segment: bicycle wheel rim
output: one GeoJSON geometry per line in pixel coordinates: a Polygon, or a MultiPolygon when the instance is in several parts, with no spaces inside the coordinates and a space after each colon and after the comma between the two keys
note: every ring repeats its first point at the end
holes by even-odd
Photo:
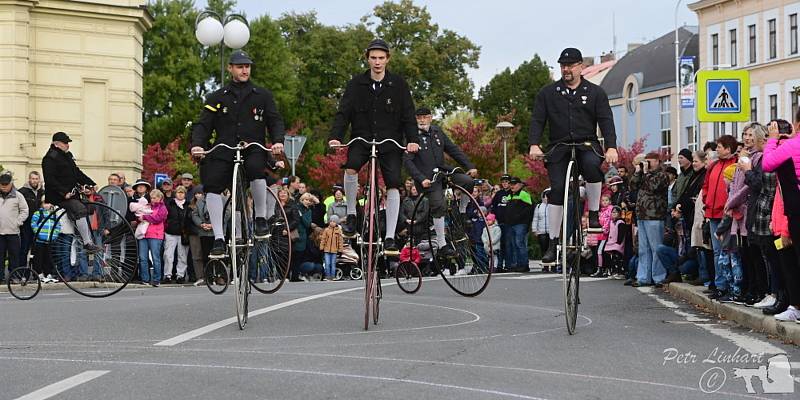
{"type": "Polygon", "coordinates": [[[230,237],[231,261],[233,276],[235,304],[237,319],[240,330],[243,330],[247,322],[247,286],[248,280],[246,276],[249,262],[249,251],[252,239],[252,226],[253,220],[246,190],[244,170],[243,166],[239,165],[234,168],[233,182],[231,194],[231,201],[232,205],[230,237]]]}
{"type": "Polygon", "coordinates": [[[382,288],[380,284],[380,278],[378,273],[373,273],[374,279],[373,285],[375,294],[373,301],[373,324],[377,325],[379,321],[380,311],[380,302],[382,298],[382,288]]]}
{"type": "Polygon", "coordinates": [[[377,214],[374,209],[377,203],[376,194],[377,189],[375,186],[376,181],[375,176],[376,171],[374,158],[370,162],[370,175],[369,187],[366,205],[364,212],[364,220],[361,231],[361,252],[360,259],[362,267],[362,272],[366,273],[365,282],[365,304],[364,329],[368,331],[370,323],[370,313],[375,300],[375,269],[377,246],[377,233],[376,224],[377,214]]]}
{"type": "Polygon", "coordinates": [[[456,256],[453,260],[449,260],[449,271],[439,269],[443,279],[451,289],[460,295],[468,297],[476,296],[483,292],[489,284],[493,270],[493,260],[486,254],[480,239],[484,234],[491,240],[484,214],[476,200],[464,188],[457,185],[450,185],[454,192],[453,199],[445,199],[446,209],[445,219],[450,222],[446,230],[447,244],[455,249],[456,256]],[[459,201],[456,197],[455,192],[460,196],[467,196],[468,201],[467,210],[472,210],[477,221],[473,221],[471,227],[466,225],[461,216],[459,208],[459,201]],[[475,228],[475,232],[470,231],[475,228]],[[477,233],[480,228],[480,234],[477,233]]]}
{"type": "Polygon", "coordinates": [[[292,248],[286,221],[288,221],[285,211],[278,200],[276,195],[272,189],[267,187],[267,195],[273,197],[276,205],[276,212],[270,224],[270,232],[265,240],[255,241],[249,274],[250,286],[259,292],[269,294],[277,292],[284,285],[291,263],[292,248]]]}
{"type": "Polygon", "coordinates": [[[130,225],[121,214],[114,209],[101,203],[85,202],[91,212],[90,216],[96,223],[96,228],[91,227],[93,221],[89,220],[90,232],[96,245],[100,247],[99,251],[93,254],[88,254],[83,250],[84,242],[74,225],[63,209],[56,218],[54,226],[62,226],[62,232],[51,231],[48,237],[51,259],[60,278],[70,289],[86,297],[97,298],[108,297],[122,290],[133,278],[140,266],[138,255],[138,242],[130,225]],[[91,280],[81,282],[74,280],[82,275],[82,265],[91,280]],[[62,233],[66,225],[73,228],[74,234],[62,233]]]}
{"type": "Polygon", "coordinates": [[[226,265],[221,259],[210,259],[206,264],[204,268],[205,279],[205,283],[208,289],[215,295],[219,295],[225,292],[229,286],[230,274],[226,265]]]}
{"type": "Polygon", "coordinates": [[[395,271],[395,277],[398,287],[404,292],[408,294],[413,294],[420,290],[422,282],[421,272],[418,266],[412,262],[402,262],[397,267],[395,271]]]}
{"type": "Polygon", "coordinates": [[[561,256],[564,291],[565,315],[567,330],[570,335],[574,334],[577,320],[578,302],[578,284],[580,272],[580,252],[582,243],[579,202],[579,188],[570,197],[570,190],[574,182],[578,181],[577,167],[575,161],[571,160],[568,165],[567,169],[564,201],[566,205],[562,207],[562,219],[561,256]],[[574,198],[573,209],[572,231],[569,230],[569,221],[570,211],[569,198],[574,198]]]}
{"type": "Polygon", "coordinates": [[[41,282],[37,272],[31,268],[27,267],[18,267],[11,271],[7,277],[7,287],[12,296],[20,300],[29,300],[35,297],[39,292],[41,288],[41,282]]]}

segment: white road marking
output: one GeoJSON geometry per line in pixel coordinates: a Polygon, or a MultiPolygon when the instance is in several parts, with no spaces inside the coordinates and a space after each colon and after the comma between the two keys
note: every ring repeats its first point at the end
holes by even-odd
{"type": "MultiPolygon", "coordinates": [[[[232,317],[227,319],[214,323],[205,326],[157,343],[154,346],[173,346],[187,341],[218,329],[230,324],[237,323],[237,317],[232,317]]],[[[266,313],[309,301],[344,293],[364,289],[361,287],[337,290],[304,297],[291,300],[260,309],[249,312],[248,317],[254,317],[266,313]]]]}
{"type": "Polygon", "coordinates": [[[97,378],[110,372],[107,370],[90,370],[44,387],[40,389],[16,399],[17,400],[42,400],[50,398],[70,389],[77,386],[97,378]]]}
{"type": "MultiPolygon", "coordinates": [[[[364,375],[316,371],[262,367],[253,367],[218,365],[192,364],[147,362],[94,360],[76,359],[55,359],[12,357],[0,357],[0,359],[9,360],[42,361],[101,364],[145,366],[188,368],[204,368],[249,371],[270,372],[277,373],[313,375],[337,378],[356,379],[363,379],[387,382],[421,385],[445,389],[453,389],[477,393],[529,400],[548,400],[543,398],[495,390],[461,386],[450,384],[381,376],[364,375]]],[[[41,399],[33,398],[28,400],[41,399]]]]}
{"type": "Polygon", "coordinates": [[[718,324],[710,323],[701,323],[711,321],[707,318],[703,318],[695,314],[681,311],[676,303],[663,299],[655,294],[652,287],[639,287],[639,291],[646,294],[658,302],[695,325],[713,334],[729,341],[751,354],[786,354],[786,351],[765,341],[746,335],[733,332],[730,328],[718,324]]]}

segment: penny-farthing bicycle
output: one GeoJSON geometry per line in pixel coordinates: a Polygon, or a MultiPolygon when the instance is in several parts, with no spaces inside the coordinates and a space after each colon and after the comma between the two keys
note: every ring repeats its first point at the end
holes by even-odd
{"type": "Polygon", "coordinates": [[[386,143],[393,144],[405,152],[406,148],[393,139],[369,140],[359,137],[355,137],[345,144],[330,147],[339,148],[347,147],[356,142],[362,142],[370,147],[370,157],[368,182],[364,212],[364,217],[360,232],[356,239],[360,249],[360,262],[363,270],[366,274],[365,279],[365,304],[364,329],[368,331],[371,312],[373,324],[378,324],[380,312],[380,301],[382,297],[382,292],[379,275],[376,270],[378,259],[384,255],[378,211],[377,182],[377,160],[378,156],[377,147],[386,143]]]}
{"type": "MultiPolygon", "coordinates": [[[[454,250],[454,257],[446,257],[435,251],[433,259],[435,269],[451,289],[460,295],[469,297],[476,296],[483,292],[487,287],[494,269],[491,253],[491,235],[487,227],[485,217],[478,203],[467,190],[451,181],[453,174],[460,171],[460,167],[449,171],[434,170],[433,182],[442,182],[443,186],[446,230],[446,246],[451,246],[454,250]],[[489,252],[487,253],[482,241],[484,235],[488,240],[489,252]],[[464,204],[466,205],[465,213],[461,212],[464,204]]],[[[434,221],[429,212],[423,221],[412,220],[409,230],[411,234],[411,243],[415,245],[422,243],[432,250],[438,249],[437,238],[430,232],[434,221]]],[[[423,191],[416,203],[413,216],[419,215],[417,209],[431,193],[423,191]]]]}
{"type": "MultiPolygon", "coordinates": [[[[223,265],[230,264],[237,320],[240,329],[244,329],[248,319],[249,294],[252,288],[264,293],[272,293],[278,290],[285,280],[290,263],[291,243],[286,223],[287,219],[285,213],[272,189],[267,188],[267,196],[272,196],[272,201],[266,203],[277,204],[275,215],[271,218],[270,232],[265,239],[256,239],[254,232],[254,209],[252,203],[252,196],[245,173],[243,152],[252,145],[268,152],[272,150],[256,142],[247,143],[241,142],[234,147],[223,143],[214,145],[210,150],[196,153],[206,155],[221,147],[235,151],[230,197],[226,208],[228,253],[221,259],[211,260],[209,264],[214,275],[210,276],[208,267],[206,273],[206,279],[209,284],[209,278],[213,280],[227,279],[227,269],[223,265]]],[[[227,286],[226,280],[220,289],[216,289],[210,284],[209,288],[216,294],[221,294],[227,286]]]]}

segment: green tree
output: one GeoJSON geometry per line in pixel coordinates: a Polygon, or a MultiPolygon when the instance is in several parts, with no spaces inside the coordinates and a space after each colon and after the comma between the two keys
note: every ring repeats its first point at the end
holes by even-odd
{"type": "Polygon", "coordinates": [[[514,140],[517,150],[522,153],[527,153],[528,144],[527,137],[529,131],[531,114],[536,96],[541,88],[551,83],[549,67],[538,55],[534,55],[533,59],[524,62],[512,72],[508,67],[493,77],[488,84],[480,89],[473,106],[475,111],[490,121],[494,121],[500,116],[516,111],[513,123],[520,128],[516,135],[514,140]]]}
{"type": "Polygon", "coordinates": [[[446,113],[454,111],[460,107],[468,106],[472,100],[473,85],[467,74],[467,68],[477,68],[480,51],[479,47],[467,38],[447,29],[440,30],[438,24],[433,23],[431,16],[426,7],[418,7],[410,0],[402,0],[398,3],[387,1],[375,7],[372,14],[366,16],[361,20],[369,26],[374,26],[376,35],[386,41],[393,50],[389,69],[403,75],[411,87],[415,102],[446,113]]]}
{"type": "Polygon", "coordinates": [[[198,13],[194,8],[192,0],[155,0],[147,7],[154,17],[153,27],[144,36],[144,70],[143,92],[144,146],[155,143],[166,144],[185,131],[186,122],[192,120],[202,105],[198,84],[207,79],[202,59],[202,47],[194,37],[194,21],[198,13]]]}

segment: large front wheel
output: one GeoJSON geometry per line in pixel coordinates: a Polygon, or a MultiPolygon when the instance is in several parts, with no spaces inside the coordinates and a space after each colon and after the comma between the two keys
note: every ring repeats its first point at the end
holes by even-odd
{"type": "Polygon", "coordinates": [[[582,236],[581,221],[582,212],[580,205],[579,178],[575,161],[570,161],[567,169],[564,198],[565,205],[562,212],[561,259],[564,288],[565,314],[567,330],[571,336],[575,333],[579,301],[579,279],[581,270],[580,263],[583,240],[582,236]]]}
{"type": "Polygon", "coordinates": [[[230,258],[233,274],[233,284],[237,319],[240,330],[245,328],[248,316],[248,309],[249,281],[247,274],[250,257],[250,249],[253,244],[253,231],[252,200],[246,184],[243,166],[237,165],[234,169],[231,197],[231,203],[233,207],[230,214],[231,221],[229,242],[230,252],[230,258]]]}
{"type": "Polygon", "coordinates": [[[274,293],[280,289],[285,281],[291,264],[291,256],[292,252],[291,241],[289,234],[288,219],[284,209],[279,202],[275,193],[271,188],[267,188],[267,196],[273,200],[266,203],[276,204],[274,214],[268,219],[269,231],[266,239],[256,241],[251,256],[249,267],[249,278],[251,286],[260,292],[265,294],[274,293]]]}

